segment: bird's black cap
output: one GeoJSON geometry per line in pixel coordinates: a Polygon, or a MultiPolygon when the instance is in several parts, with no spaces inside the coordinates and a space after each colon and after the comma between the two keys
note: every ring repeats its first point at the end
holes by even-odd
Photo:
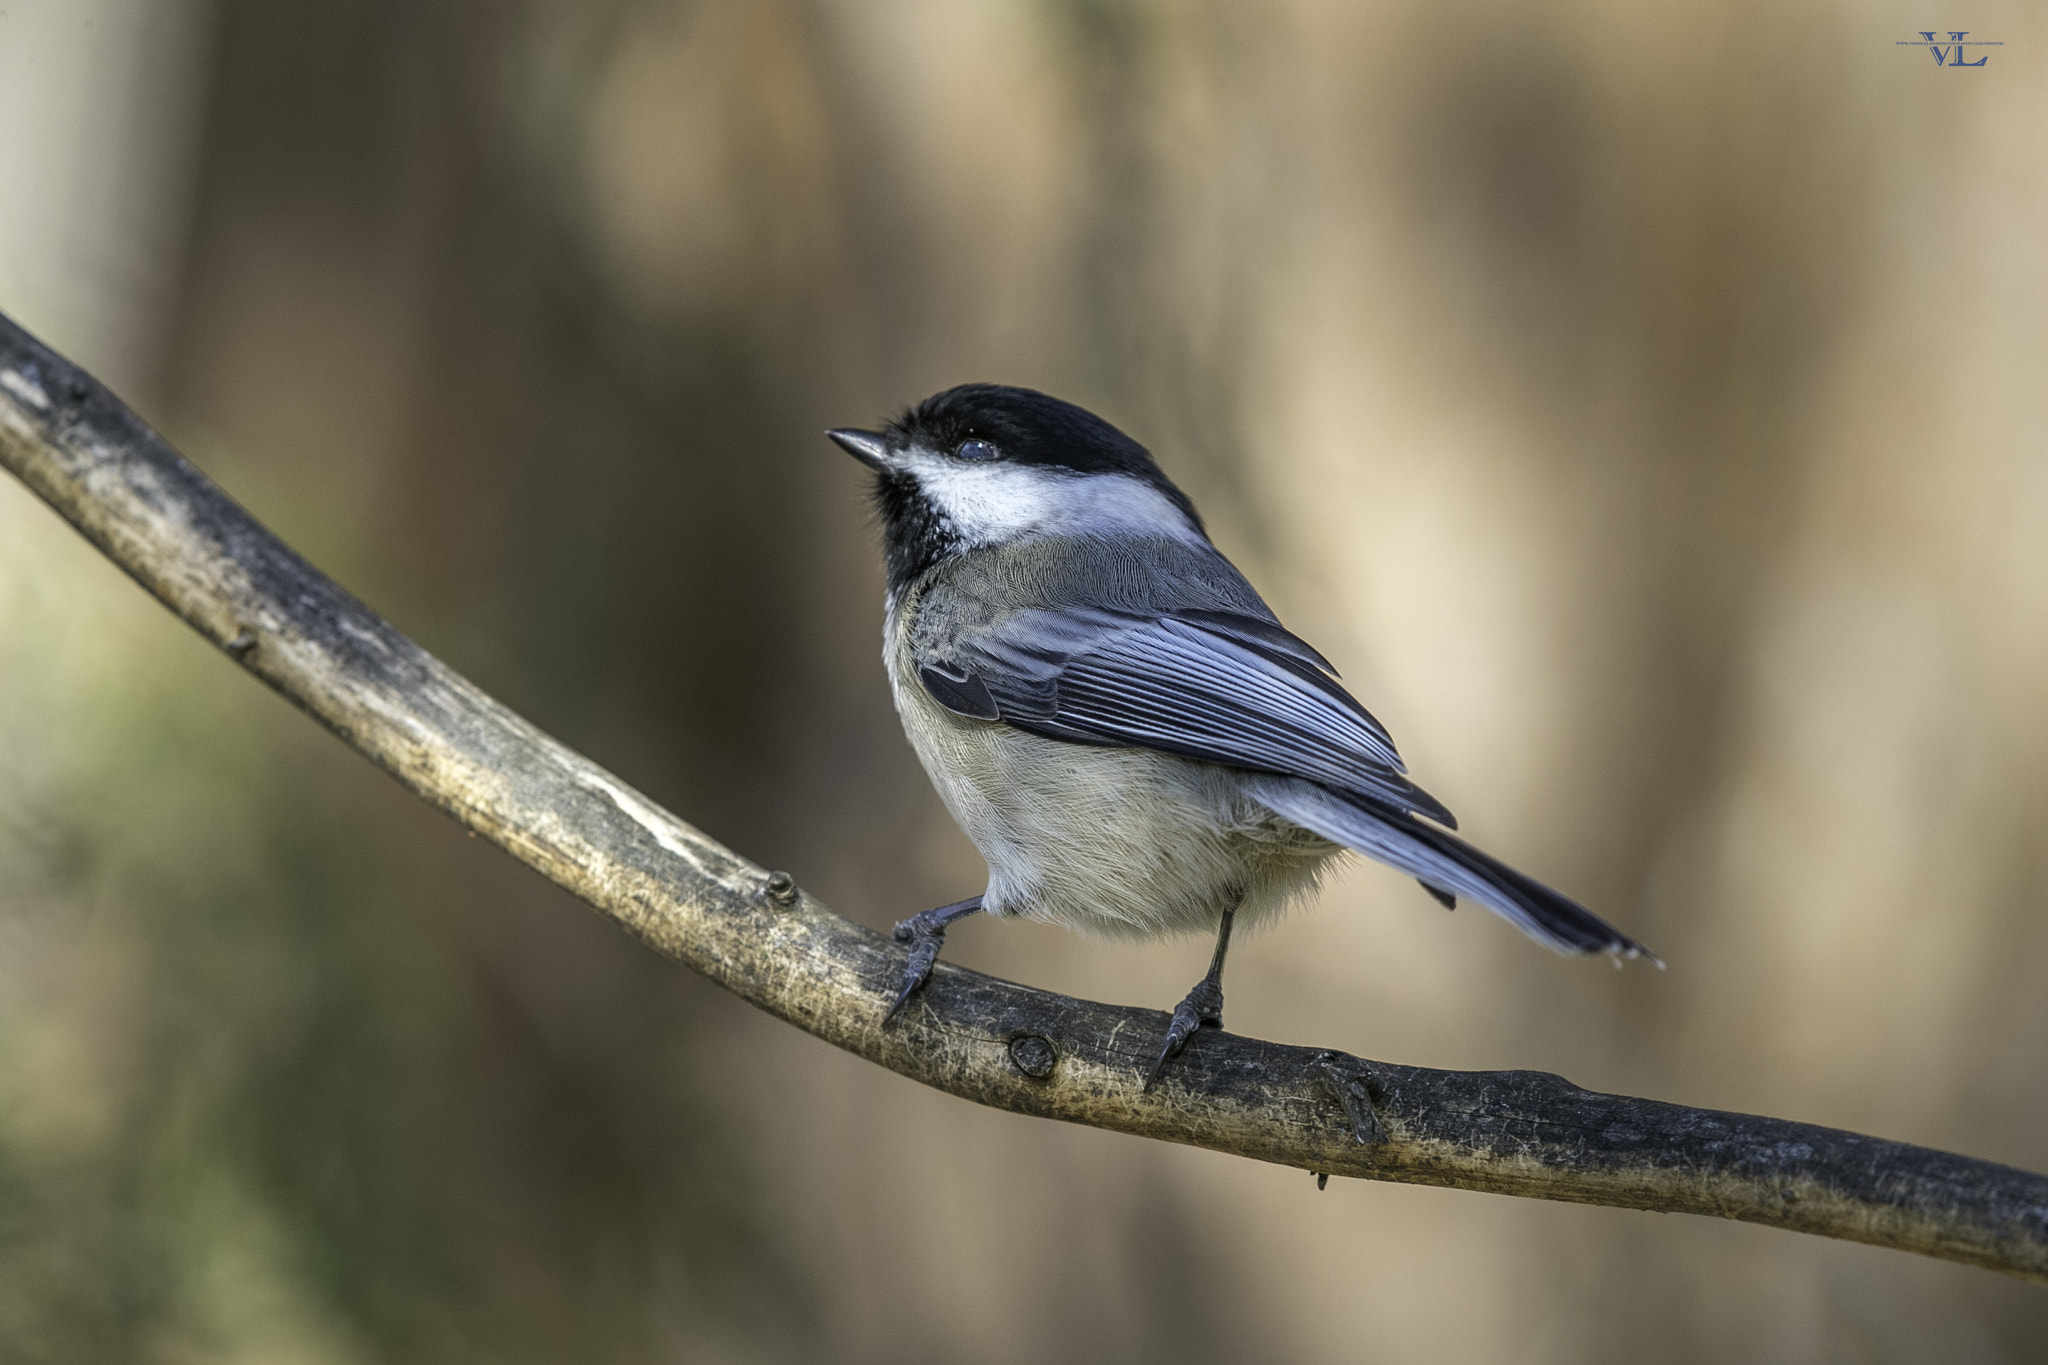
{"type": "Polygon", "coordinates": [[[1199,531],[1203,523],[1190,500],[1161,471],[1146,448],[1108,422],[1078,406],[1032,389],[985,383],[969,383],[943,391],[910,408],[879,432],[844,429],[827,433],[839,446],[877,471],[877,499],[883,515],[892,583],[905,583],[947,550],[946,539],[911,477],[891,466],[888,453],[917,446],[939,453],[956,452],[968,441],[987,442],[1002,463],[1066,471],[1079,476],[1120,475],[1145,483],[1166,496],[1199,531]]]}
{"type": "Polygon", "coordinates": [[[1124,474],[1159,489],[1200,527],[1200,519],[1191,502],[1162,472],[1146,448],[1107,421],[1074,404],[1032,389],[986,383],[969,383],[943,391],[914,406],[889,425],[885,434],[889,440],[949,452],[971,438],[990,442],[1005,462],[1067,470],[1080,474],[1124,474]]]}
{"type": "Polygon", "coordinates": [[[1064,468],[1080,473],[1122,473],[1151,482],[1165,480],[1147,449],[1103,419],[1075,405],[1031,389],[974,382],[946,390],[909,409],[888,428],[890,437],[941,451],[953,450],[963,441],[978,438],[994,444],[1005,460],[1019,464],[1064,468]]]}

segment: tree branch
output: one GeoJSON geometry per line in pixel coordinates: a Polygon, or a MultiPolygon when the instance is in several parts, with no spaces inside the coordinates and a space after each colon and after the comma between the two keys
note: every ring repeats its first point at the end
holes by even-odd
{"type": "Polygon", "coordinates": [[[616,921],[655,949],[803,1030],[898,1073],[978,1103],[1340,1175],[1653,1210],[1716,1215],[1948,1258],[2048,1282],[2048,1178],[1992,1163],[1809,1125],[1588,1092],[1544,1072],[1439,1072],[1207,1032],[1149,1094],[1141,1084],[1167,1017],[1159,1012],[1074,1000],[943,964],[898,1024],[882,1027],[903,951],[717,844],[494,701],[321,575],[210,482],[98,383],[0,316],[0,461],[189,625],[411,789],[616,921]]]}

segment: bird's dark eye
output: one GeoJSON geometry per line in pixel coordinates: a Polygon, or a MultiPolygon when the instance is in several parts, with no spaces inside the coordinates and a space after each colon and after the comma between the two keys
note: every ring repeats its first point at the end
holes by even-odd
{"type": "Polygon", "coordinates": [[[961,442],[956,448],[955,455],[964,460],[980,462],[992,461],[1000,458],[1000,453],[996,446],[988,441],[976,438],[972,438],[961,442]]]}

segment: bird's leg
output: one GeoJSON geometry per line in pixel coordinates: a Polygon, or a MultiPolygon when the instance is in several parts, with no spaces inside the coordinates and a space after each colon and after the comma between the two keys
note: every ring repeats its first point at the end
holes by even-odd
{"type": "Polygon", "coordinates": [[[1201,1027],[1221,1027],[1222,994],[1221,977],[1229,943],[1235,911],[1234,907],[1224,912],[1210,969],[1174,1010],[1161,1052],[1145,1084],[1147,1091],[1158,1080],[1167,1062],[1183,1050],[1189,1038],[1201,1027]]]}
{"type": "Polygon", "coordinates": [[[894,1018],[929,976],[936,961],[949,924],[982,910],[983,896],[977,896],[922,912],[895,925],[893,935],[894,941],[909,945],[909,952],[899,992],[884,1019],[885,1024],[894,1018]]]}

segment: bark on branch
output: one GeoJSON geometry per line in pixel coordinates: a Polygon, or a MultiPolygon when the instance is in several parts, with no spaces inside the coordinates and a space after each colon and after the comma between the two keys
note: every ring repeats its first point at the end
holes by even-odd
{"type": "Polygon", "coordinates": [[[414,791],[618,922],[658,951],[813,1035],[899,1073],[978,1103],[1340,1175],[1653,1210],[1717,1215],[1968,1262],[2048,1283],[2048,1178],[1996,1164],[1826,1128],[1585,1091],[1552,1074],[1442,1072],[1207,1032],[1149,1094],[1140,1087],[1166,1019],[1163,1013],[1065,998],[943,964],[898,1024],[881,1025],[903,962],[901,949],[714,842],[479,691],[320,574],[211,483],[98,383],[0,316],[0,461],[155,596],[216,645],[414,791]]]}

